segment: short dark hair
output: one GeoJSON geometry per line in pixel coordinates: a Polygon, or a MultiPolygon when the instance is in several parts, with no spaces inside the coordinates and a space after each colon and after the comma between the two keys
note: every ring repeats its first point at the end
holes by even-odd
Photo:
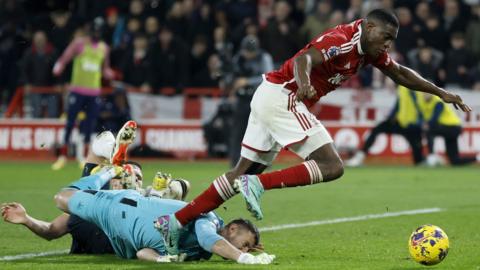
{"type": "Polygon", "coordinates": [[[241,218],[240,218],[233,220],[226,226],[229,227],[233,224],[235,224],[244,228],[253,233],[255,238],[255,242],[254,245],[257,246],[259,245],[260,241],[260,234],[258,228],[249,220],[241,218]]]}
{"type": "Polygon", "coordinates": [[[384,9],[374,9],[367,14],[367,20],[377,20],[383,23],[392,25],[393,26],[397,28],[399,27],[399,22],[396,16],[391,12],[384,9]]]}
{"type": "Polygon", "coordinates": [[[138,163],[134,161],[126,161],[125,164],[129,164],[137,166],[138,168],[142,170],[142,166],[138,163]]]}

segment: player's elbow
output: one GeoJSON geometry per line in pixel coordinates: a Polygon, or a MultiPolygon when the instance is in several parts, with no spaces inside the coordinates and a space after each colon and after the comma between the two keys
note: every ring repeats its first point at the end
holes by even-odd
{"type": "Polygon", "coordinates": [[[54,200],[57,207],[58,208],[63,211],[68,213],[68,202],[71,195],[72,191],[68,190],[62,190],[54,196],[54,200]]]}

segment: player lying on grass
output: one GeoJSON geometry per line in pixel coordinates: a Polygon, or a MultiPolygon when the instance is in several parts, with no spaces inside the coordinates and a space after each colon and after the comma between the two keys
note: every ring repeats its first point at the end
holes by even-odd
{"type": "MultiPolygon", "coordinates": [[[[62,214],[54,219],[50,222],[37,219],[27,214],[25,208],[19,203],[11,202],[13,203],[4,203],[1,210],[2,216],[6,222],[23,225],[37,235],[47,240],[57,239],[67,234],[71,234],[72,240],[70,251],[71,254],[97,254],[114,253],[113,249],[108,238],[103,231],[94,224],[86,221],[75,215],[62,214]]],[[[106,132],[102,133],[94,139],[91,149],[92,150],[87,157],[82,176],[88,176],[100,164],[105,164],[110,163],[110,157],[116,157],[112,160],[117,163],[129,163],[135,173],[135,183],[122,183],[122,179],[118,178],[114,178],[101,188],[115,190],[123,189],[128,187],[138,189],[142,187],[143,175],[139,164],[125,161],[127,148],[134,138],[136,124],[129,121],[124,126],[119,132],[116,139],[111,132],[106,132]],[[115,145],[120,146],[115,148],[115,145]]],[[[189,185],[188,181],[181,179],[172,179],[167,175],[158,173],[154,180],[160,187],[156,190],[147,190],[149,195],[153,195],[166,198],[179,199],[184,199],[189,190],[189,185]]]]}
{"type": "Polygon", "coordinates": [[[307,108],[317,103],[321,97],[334,90],[365,66],[372,65],[376,67],[398,84],[406,86],[410,89],[430,93],[440,97],[445,103],[450,103],[466,112],[472,110],[459,96],[438,87],[410,69],[397,63],[389,57],[388,51],[398,35],[399,23],[395,15],[385,10],[378,9],[372,11],[364,18],[328,30],[318,36],[285,63],[277,70],[264,74],[264,80],[256,90],[251,102],[251,111],[247,128],[242,143],[241,157],[235,168],[214,180],[210,187],[184,208],[172,215],[159,217],[156,225],[165,237],[167,243],[173,243],[168,248],[170,254],[176,254],[180,228],[200,215],[215,209],[240,191],[247,203],[247,207],[257,219],[261,219],[263,215],[260,206],[260,199],[265,190],[310,185],[336,180],[342,176],[344,171],[343,163],[336,150],[331,137],[325,128],[307,108]],[[261,174],[273,162],[281,148],[288,148],[306,161],[302,163],[279,171],[261,174]]]}
{"type": "Polygon", "coordinates": [[[185,226],[179,238],[179,255],[172,256],[167,254],[162,236],[152,225],[158,216],[172,214],[187,203],[179,201],[142,196],[139,192],[132,190],[100,190],[100,188],[113,178],[122,175],[128,179],[130,173],[117,166],[113,167],[105,167],[98,173],[78,180],[59,192],[55,197],[56,206],[67,214],[74,214],[87,221],[94,223],[106,233],[116,254],[123,258],[136,258],[144,260],[161,262],[208,259],[215,253],[224,258],[233,260],[245,264],[268,264],[272,262],[275,256],[264,253],[254,256],[248,252],[259,248],[260,235],[255,225],[245,219],[237,219],[224,226],[222,220],[212,212],[206,213],[185,226]]]}

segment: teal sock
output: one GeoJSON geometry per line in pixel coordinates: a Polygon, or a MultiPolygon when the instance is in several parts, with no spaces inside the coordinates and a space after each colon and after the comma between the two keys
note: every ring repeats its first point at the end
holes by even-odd
{"type": "Polygon", "coordinates": [[[100,172],[96,174],[80,178],[80,179],[72,183],[67,187],[71,188],[75,188],[81,190],[99,190],[107,183],[116,175],[115,170],[112,168],[102,172],[100,172]]]}

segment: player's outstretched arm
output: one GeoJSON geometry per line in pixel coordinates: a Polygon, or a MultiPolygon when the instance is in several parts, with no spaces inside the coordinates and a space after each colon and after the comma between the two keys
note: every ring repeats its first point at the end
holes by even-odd
{"type": "Polygon", "coordinates": [[[25,208],[19,203],[13,202],[11,203],[6,203],[2,204],[1,211],[4,221],[14,224],[21,224],[37,235],[49,241],[55,239],[60,238],[68,232],[67,222],[68,222],[69,215],[65,214],[60,215],[51,222],[44,221],[36,219],[28,215],[25,208]]]}
{"type": "Polygon", "coordinates": [[[395,63],[388,68],[381,71],[388,76],[398,84],[402,85],[410,89],[414,90],[428,93],[436,95],[441,98],[444,102],[448,103],[452,103],[456,109],[460,109],[465,112],[471,111],[470,107],[464,103],[460,96],[445,90],[437,86],[429,81],[425,79],[416,72],[407,67],[395,63]]]}

